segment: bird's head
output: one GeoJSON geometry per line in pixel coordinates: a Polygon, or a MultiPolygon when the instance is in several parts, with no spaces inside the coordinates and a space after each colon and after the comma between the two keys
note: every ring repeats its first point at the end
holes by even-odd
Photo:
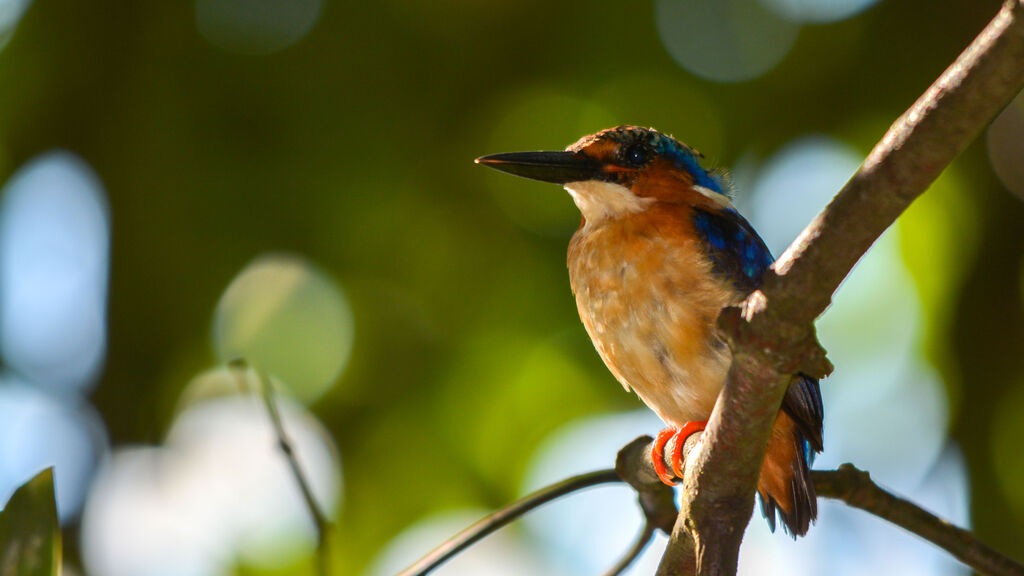
{"type": "Polygon", "coordinates": [[[730,206],[726,190],[727,185],[722,176],[704,169],[700,163],[701,154],[673,138],[652,129],[632,126],[618,126],[584,137],[563,151],[502,153],[478,158],[476,162],[514,175],[564,185],[589,223],[642,211],[656,202],[707,206],[711,209],[730,206]]]}

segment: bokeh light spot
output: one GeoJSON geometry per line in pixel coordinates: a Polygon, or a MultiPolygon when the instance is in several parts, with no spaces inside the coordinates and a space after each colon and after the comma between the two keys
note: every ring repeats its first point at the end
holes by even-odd
{"type": "MultiPolygon", "coordinates": [[[[563,574],[600,574],[613,564],[640,530],[643,519],[632,489],[624,485],[612,485],[577,493],[542,508],[525,519],[524,524],[563,574]]],[[[536,451],[530,464],[522,492],[526,493],[574,475],[613,466],[618,450],[637,436],[656,433],[663,425],[651,410],[643,409],[608,416],[588,417],[571,422],[556,430],[545,439],[536,451]]],[[[667,539],[660,534],[640,559],[625,573],[637,576],[654,573],[667,539]]]]}
{"type": "Polygon", "coordinates": [[[781,15],[794,21],[812,23],[823,23],[834,22],[848,18],[862,11],[875,4],[878,0],[761,0],[767,6],[781,15]]]}
{"type": "MultiPolygon", "coordinates": [[[[257,565],[268,566],[281,565],[299,552],[310,552],[315,544],[315,530],[299,489],[280,451],[264,406],[258,394],[217,398],[192,406],[178,416],[167,438],[166,446],[185,458],[181,465],[196,472],[193,479],[199,482],[191,492],[193,505],[206,509],[216,509],[235,539],[235,546],[242,560],[257,565]]],[[[293,402],[277,396],[287,433],[317,501],[329,517],[336,514],[341,487],[340,462],[330,436],[317,419],[293,402]]]]}
{"type": "Polygon", "coordinates": [[[97,477],[86,506],[81,527],[81,542],[83,563],[90,574],[110,576],[215,576],[223,572],[229,561],[229,553],[221,538],[210,538],[210,532],[220,527],[211,525],[211,517],[195,516],[195,506],[181,506],[183,473],[165,449],[154,447],[130,447],[117,450],[97,477]]]}
{"type": "Polygon", "coordinates": [[[303,401],[312,401],[328,390],[339,376],[349,357],[353,340],[353,317],[347,298],[335,282],[318,269],[299,257],[279,254],[263,256],[250,263],[229,285],[217,306],[213,328],[215,347],[221,360],[228,361],[239,357],[279,378],[303,401]]]}
{"type": "Polygon", "coordinates": [[[787,54],[795,42],[800,26],[768,9],[758,0],[657,0],[655,7],[656,24],[663,45],[676,62],[691,73],[713,81],[732,82],[751,80],[773,69],[787,54]]]}
{"type": "Polygon", "coordinates": [[[57,507],[61,522],[76,516],[82,504],[98,463],[109,447],[103,422],[89,405],[71,406],[35,388],[8,376],[0,380],[0,502],[4,502],[16,487],[47,467],[53,466],[57,507]]]}
{"type": "MultiPolygon", "coordinates": [[[[267,414],[258,396],[249,395],[217,398],[193,405],[178,416],[163,448],[138,447],[118,450],[98,476],[82,520],[82,553],[88,573],[109,576],[210,576],[227,573],[234,562],[269,569],[280,568],[313,551],[316,533],[300,492],[279,449],[267,414]]],[[[298,404],[278,397],[285,428],[316,499],[329,517],[336,514],[341,487],[340,460],[327,432],[318,421],[298,404]]]]}
{"type": "Polygon", "coordinates": [[[22,16],[31,3],[31,0],[0,0],[0,50],[2,50],[13,34],[16,27],[22,16]]]}
{"type": "Polygon", "coordinates": [[[212,44],[230,52],[251,55],[262,55],[279,51],[298,42],[312,29],[320,14],[321,0],[196,0],[196,21],[200,34],[212,44]]]}
{"type": "Polygon", "coordinates": [[[989,127],[986,133],[986,141],[990,162],[997,176],[1004,186],[1019,198],[1024,200],[1024,92],[1022,92],[1002,112],[989,127]]]}
{"type": "Polygon", "coordinates": [[[788,144],[765,161],[748,195],[741,189],[736,202],[752,220],[756,220],[756,229],[777,258],[796,236],[830,200],[860,165],[859,155],[850,147],[830,138],[815,135],[803,137],[788,144]]]}
{"type": "Polygon", "coordinates": [[[0,348],[7,363],[35,383],[64,390],[79,390],[89,384],[101,367],[106,347],[106,304],[108,279],[109,223],[106,200],[101,183],[89,166],[76,156],[66,152],[51,152],[35,159],[17,171],[4,188],[0,212],[0,348]]]}
{"type": "Polygon", "coordinates": [[[178,397],[175,413],[179,413],[191,406],[209,400],[241,393],[252,393],[257,391],[260,384],[253,370],[242,371],[238,368],[227,366],[220,366],[200,373],[192,379],[178,397]]]}
{"type": "MultiPolygon", "coordinates": [[[[522,539],[517,537],[514,530],[506,529],[491,535],[448,561],[438,573],[448,576],[473,576],[484,574],[491,576],[512,576],[529,575],[546,576],[561,573],[550,570],[522,539]]],[[[422,519],[399,534],[381,550],[366,572],[367,576],[391,576],[412,564],[441,543],[487,514],[487,510],[455,510],[422,519]]]]}

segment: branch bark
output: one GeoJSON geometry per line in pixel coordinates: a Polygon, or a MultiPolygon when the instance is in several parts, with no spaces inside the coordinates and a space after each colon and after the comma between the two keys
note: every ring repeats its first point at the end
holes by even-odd
{"type": "Polygon", "coordinates": [[[1001,576],[1024,576],[1024,566],[1000,554],[975,538],[972,534],[924,510],[911,502],[895,496],[881,488],[871,480],[869,473],[858,469],[851,464],[844,464],[834,471],[812,471],[812,478],[819,497],[843,500],[847,505],[861,509],[901,527],[931,542],[947,551],[961,562],[980,573],[1001,576]]]}
{"type": "MultiPolygon", "coordinates": [[[[655,471],[651,457],[651,436],[640,436],[618,452],[615,470],[601,470],[573,477],[541,489],[485,517],[444,542],[397,576],[422,576],[429,573],[476,542],[534,509],[563,496],[601,484],[623,481],[636,489],[645,521],[639,537],[630,549],[604,576],[615,576],[622,573],[640,554],[657,529],[670,533],[677,513],[672,489],[662,484],[655,471]]],[[[891,522],[941,547],[965,564],[980,572],[994,576],[1024,576],[1024,566],[993,550],[969,533],[882,489],[871,480],[869,474],[845,463],[836,471],[812,471],[812,479],[819,497],[834,498],[891,522]]],[[[695,546],[675,551],[673,558],[683,574],[695,573],[697,562],[695,546]]],[[[690,454],[700,441],[700,433],[688,437],[683,448],[684,454],[690,454]]],[[[667,469],[671,469],[670,450],[663,455],[667,469]]]]}
{"type": "MultiPolygon", "coordinates": [[[[993,576],[1024,576],[1024,566],[992,549],[969,532],[933,515],[915,504],[886,491],[872,481],[869,474],[847,463],[834,470],[810,472],[819,498],[836,499],[890,522],[944,549],[961,562],[979,572],[993,576]]],[[[623,448],[619,454],[616,468],[624,479],[639,491],[656,489],[662,485],[655,472],[650,458],[652,437],[641,436],[623,448]]],[[[696,574],[696,559],[693,546],[681,547],[674,566],[679,574],[696,574]]],[[[692,453],[700,441],[699,433],[688,438],[684,447],[684,455],[692,453]]],[[[671,469],[670,456],[667,449],[664,463],[671,469]]]]}
{"type": "Polygon", "coordinates": [[[768,436],[792,373],[800,371],[817,376],[827,375],[831,368],[815,338],[813,321],[826,309],[836,288],[874,241],[1008,103],[1024,86],[1024,0],[1007,0],[998,15],[911,108],[898,119],[829,206],[811,222],[765,276],[760,290],[752,294],[741,306],[724,310],[719,319],[719,330],[731,346],[734,358],[729,379],[718,400],[699,444],[688,454],[682,486],[683,501],[659,575],[689,574],[688,558],[695,557],[698,575],[735,575],[740,540],[752,513],[756,481],[768,436]]]}

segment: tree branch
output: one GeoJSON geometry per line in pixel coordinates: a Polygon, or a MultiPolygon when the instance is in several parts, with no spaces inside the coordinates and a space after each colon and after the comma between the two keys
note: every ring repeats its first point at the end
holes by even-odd
{"type": "Polygon", "coordinates": [[[791,375],[798,371],[824,377],[831,368],[814,336],[813,321],[826,309],[836,288],[874,241],[1024,86],[1024,0],[1005,1],[1000,13],[910,109],[899,118],[828,207],[812,221],[766,275],[760,290],[752,294],[741,307],[725,309],[719,319],[720,332],[734,351],[730,377],[717,402],[698,447],[689,453],[682,485],[683,505],[658,574],[687,574],[688,549],[693,548],[699,574],[735,575],[739,544],[753,508],[755,486],[766,443],[791,375]]]}
{"type": "MultiPolygon", "coordinates": [[[[621,481],[630,484],[637,492],[646,519],[640,535],[627,552],[604,576],[618,576],[643,552],[657,528],[667,533],[672,530],[676,513],[673,490],[661,483],[652,465],[651,436],[640,436],[618,452],[615,470],[602,470],[576,476],[539,490],[485,517],[443,543],[397,576],[424,576],[483,538],[540,506],[568,494],[601,484],[621,481]]],[[[819,497],[834,498],[886,520],[937,545],[971,568],[992,576],[1024,576],[1024,566],[990,548],[968,532],[937,517],[911,502],[898,497],[881,488],[871,480],[869,474],[849,464],[844,464],[836,471],[812,471],[811,476],[819,497]]],[[[696,550],[693,546],[675,551],[677,573],[694,574],[696,569],[696,550]]],[[[687,457],[697,447],[702,433],[690,435],[683,447],[687,457]]],[[[673,439],[663,456],[667,469],[671,469],[670,450],[673,439]]]]}
{"type": "MultiPolygon", "coordinates": [[[[937,517],[911,502],[896,496],[881,488],[870,479],[870,475],[850,464],[844,464],[834,471],[811,471],[811,477],[819,497],[837,499],[892,523],[935,544],[966,565],[981,573],[993,576],[1024,576],[1024,566],[990,548],[972,534],[937,517]]],[[[642,489],[651,489],[661,484],[656,475],[650,458],[652,438],[643,435],[626,446],[619,453],[617,468],[621,471],[625,466],[637,468],[625,472],[625,476],[634,479],[626,481],[635,486],[634,481],[639,481],[642,489]]],[[[677,573],[692,574],[696,567],[691,548],[686,548],[676,564],[677,573]],[[692,555],[686,559],[685,553],[692,555]]],[[[699,433],[688,438],[683,450],[687,455],[695,449],[699,441],[699,433]]],[[[666,448],[664,457],[666,466],[671,470],[671,457],[666,448]]]]}
{"type": "Polygon", "coordinates": [[[847,504],[889,521],[931,542],[947,551],[961,562],[980,573],[996,576],[1024,576],[1024,566],[997,552],[978,540],[974,535],[943,520],[912,503],[885,491],[871,480],[869,473],[858,469],[851,464],[844,464],[834,471],[812,471],[811,476],[819,496],[841,500],[847,504]]]}

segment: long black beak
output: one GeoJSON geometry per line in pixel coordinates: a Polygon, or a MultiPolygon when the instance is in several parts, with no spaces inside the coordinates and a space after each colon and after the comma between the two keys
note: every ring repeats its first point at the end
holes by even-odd
{"type": "Polygon", "coordinates": [[[601,163],[584,155],[566,151],[553,152],[540,151],[534,152],[501,153],[477,158],[475,162],[510,174],[541,181],[562,184],[596,179],[603,169],[601,163]]]}

